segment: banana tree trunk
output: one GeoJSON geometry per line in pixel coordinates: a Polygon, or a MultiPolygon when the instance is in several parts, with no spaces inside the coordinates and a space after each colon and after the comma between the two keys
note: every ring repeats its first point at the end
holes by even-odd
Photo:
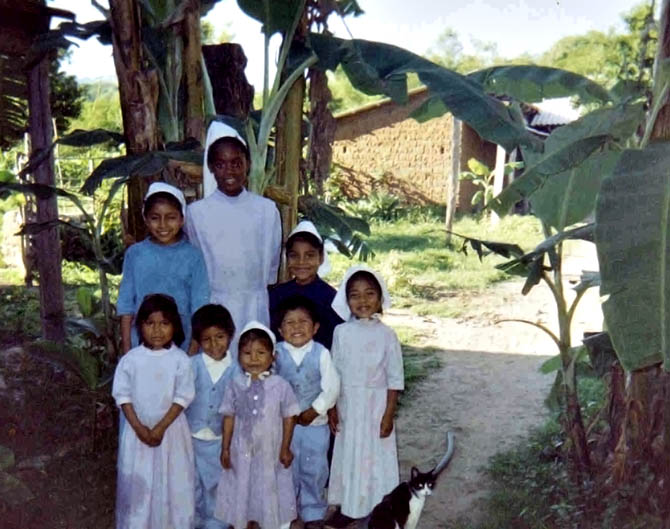
{"type": "Polygon", "coordinates": [[[185,61],[183,65],[186,91],[185,122],[184,138],[195,138],[204,144],[204,112],[203,101],[204,97],[201,40],[200,17],[199,13],[200,5],[200,0],[192,0],[186,9],[183,23],[182,23],[184,43],[183,57],[185,61]]]}
{"type": "MultiPolygon", "coordinates": [[[[613,449],[610,472],[614,486],[638,483],[649,469],[656,473],[659,492],[666,499],[663,503],[667,506],[670,499],[670,463],[667,458],[670,451],[670,373],[664,372],[660,364],[631,372],[629,380],[625,387],[625,393],[621,388],[621,380],[610,384],[611,400],[623,401],[623,410],[610,416],[610,427],[612,439],[608,442],[613,449]]],[[[666,69],[661,67],[670,57],[670,0],[664,0],[661,10],[659,45],[656,58],[656,66],[655,93],[660,93],[661,83],[665,83],[665,73],[658,75],[666,69]]],[[[650,138],[651,141],[670,141],[670,104],[666,101],[657,116],[650,138]]]]}
{"type": "MultiPolygon", "coordinates": [[[[128,154],[137,154],[156,149],[158,144],[158,128],[156,112],[158,97],[158,80],[155,72],[147,68],[143,55],[141,36],[141,16],[139,3],[135,0],[110,0],[110,6],[114,62],[119,84],[119,90],[126,149],[128,154]]],[[[145,228],[142,216],[142,201],[151,179],[132,178],[127,185],[128,204],[127,233],[137,242],[145,237],[145,228]]]]}

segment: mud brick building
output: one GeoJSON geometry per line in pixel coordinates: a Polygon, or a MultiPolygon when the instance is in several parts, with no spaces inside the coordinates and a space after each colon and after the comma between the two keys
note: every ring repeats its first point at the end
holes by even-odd
{"type": "Polygon", "coordinates": [[[429,96],[426,88],[419,88],[410,92],[408,104],[402,107],[389,100],[383,100],[337,115],[337,127],[333,151],[334,173],[342,185],[344,194],[351,198],[364,197],[372,191],[386,191],[400,198],[404,203],[427,205],[445,205],[454,187],[456,194],[456,210],[465,212],[472,209],[470,202],[475,190],[471,182],[459,182],[457,176],[467,165],[467,161],[474,157],[491,167],[495,165],[496,145],[480,138],[475,131],[449,114],[421,123],[408,116],[429,96]]]}

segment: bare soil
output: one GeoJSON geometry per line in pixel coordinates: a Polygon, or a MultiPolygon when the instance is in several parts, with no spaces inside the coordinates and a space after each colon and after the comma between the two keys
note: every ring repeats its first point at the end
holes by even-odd
{"type": "MultiPolygon", "coordinates": [[[[444,452],[447,430],[455,433],[456,452],[449,467],[439,481],[432,496],[428,499],[419,525],[423,529],[446,528],[457,519],[478,522],[481,510],[476,503],[486,495],[489,482],[483,468],[491,456],[509,448],[525,438],[533,427],[540,426],[547,417],[543,402],[553,381],[553,375],[542,375],[537,369],[545,360],[558,352],[548,335],[531,325],[498,321],[502,319],[523,319],[546,324],[556,332],[555,307],[548,288],[537,286],[526,297],[521,294],[522,281],[510,281],[493,286],[474,298],[463,299],[466,315],[456,319],[418,317],[406,311],[390,311],[384,318],[391,326],[408,326],[420,331],[423,338],[417,347],[434,347],[443,365],[415,388],[400,410],[397,425],[401,479],[407,479],[412,465],[424,471],[433,466],[444,452]]],[[[592,289],[581,301],[573,323],[573,343],[578,343],[584,331],[599,331],[602,327],[602,317],[596,289],[592,289]]]]}

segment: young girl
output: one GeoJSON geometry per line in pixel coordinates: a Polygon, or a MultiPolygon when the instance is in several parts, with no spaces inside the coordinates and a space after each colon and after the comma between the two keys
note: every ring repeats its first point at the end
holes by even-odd
{"type": "Polygon", "coordinates": [[[117,313],[121,316],[122,348],[124,353],[139,343],[138,335],[133,332],[133,319],[142,300],[147,294],[160,292],[172,296],[176,301],[185,335],[184,342],[179,341],[175,344],[192,353],[198,348],[195,344],[191,347],[190,319],[194,312],[209,301],[209,286],[206,268],[202,253],[183,238],[182,229],[186,204],[181,190],[162,182],[151,183],[145,198],[143,212],[149,236],[144,240],[129,247],[124,256],[123,273],[117,304],[117,313]]]}
{"type": "Polygon", "coordinates": [[[268,285],[276,282],[279,263],[281,239],[281,224],[278,209],[272,201],[247,191],[245,187],[250,166],[250,156],[245,141],[229,126],[213,121],[208,132],[203,178],[208,189],[212,180],[216,180],[216,189],[208,196],[190,205],[187,211],[186,230],[190,241],[203,252],[208,271],[211,290],[211,302],[224,305],[231,312],[235,325],[239,329],[248,321],[257,320],[269,326],[268,285]]]}
{"type": "Polygon", "coordinates": [[[190,432],[185,416],[181,413],[191,402],[195,394],[193,373],[188,356],[174,344],[183,340],[184,335],[176,303],[168,296],[154,293],[144,299],[137,312],[136,325],[142,342],[121,358],[115,372],[112,394],[128,422],[120,436],[117,465],[118,469],[116,512],[116,529],[192,529],[194,522],[194,461],[190,432]]]}
{"type": "Polygon", "coordinates": [[[269,372],[274,356],[275,338],[273,333],[265,326],[257,322],[249,322],[240,335],[238,360],[243,371],[227,385],[219,411],[224,415],[221,463],[224,469],[218,486],[215,516],[233,525],[235,529],[247,529],[259,524],[262,529],[288,528],[291,521],[296,518],[296,503],[290,466],[293,458],[290,447],[296,416],[300,411],[296,398],[289,384],[282,378],[269,372]]]}
{"type": "Polygon", "coordinates": [[[379,501],[399,483],[396,443],[393,424],[398,392],[404,389],[403,365],[400,344],[393,330],[380,321],[381,309],[390,307],[390,297],[383,280],[377,273],[364,266],[355,266],[348,270],[333,302],[333,308],[346,321],[335,329],[332,350],[332,357],[341,379],[340,394],[336,404],[337,415],[331,418],[337,427],[329,485],[329,503],[341,506],[339,515],[328,524],[342,527],[355,518],[365,517],[379,501]]]}

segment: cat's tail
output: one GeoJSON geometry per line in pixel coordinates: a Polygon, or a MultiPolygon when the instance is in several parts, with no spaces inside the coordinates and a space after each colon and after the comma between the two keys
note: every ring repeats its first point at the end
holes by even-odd
{"type": "Polygon", "coordinates": [[[436,466],[431,472],[436,478],[447,467],[453,455],[455,446],[454,441],[454,436],[452,432],[448,431],[447,434],[447,448],[446,452],[440,461],[436,466]]]}

